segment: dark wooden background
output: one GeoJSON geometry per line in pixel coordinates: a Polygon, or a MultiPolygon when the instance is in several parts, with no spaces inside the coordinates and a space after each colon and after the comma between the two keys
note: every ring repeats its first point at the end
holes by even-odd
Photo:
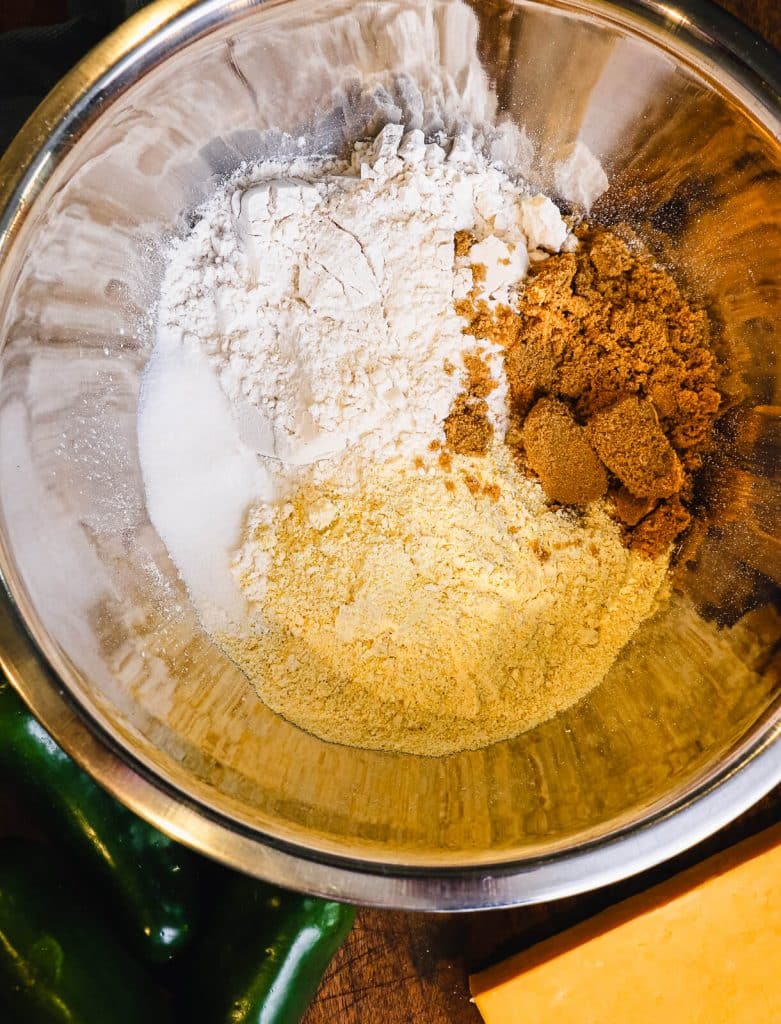
{"type": "MultiPolygon", "coordinates": [[[[467,974],[570,925],[771,823],[781,820],[781,787],[735,824],[673,862],[622,883],[574,898],[526,908],[464,915],[424,915],[390,911],[360,910],[355,928],[341,952],[335,958],[304,1024],[478,1024],[480,1017],[468,1001],[467,974]]],[[[61,20],[65,15],[65,0],[0,0],[0,31],[27,25],[42,25],[61,20]]],[[[781,49],[781,0],[722,0],[720,4],[781,49]]]]}

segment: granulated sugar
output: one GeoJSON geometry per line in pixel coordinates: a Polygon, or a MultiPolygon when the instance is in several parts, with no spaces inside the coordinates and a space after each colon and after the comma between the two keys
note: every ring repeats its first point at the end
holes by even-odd
{"type": "Polygon", "coordinates": [[[627,550],[603,504],[593,504],[582,517],[549,508],[540,485],[517,472],[504,445],[496,445],[488,458],[453,457],[449,477],[430,464],[417,470],[378,466],[367,474],[359,493],[345,493],[337,481],[303,488],[280,513],[275,527],[258,525],[247,539],[236,570],[250,599],[256,631],[245,636],[220,636],[217,641],[246,672],[266,703],[291,721],[324,738],[348,744],[438,756],[511,737],[571,705],[601,681],[621,649],[654,607],[665,575],[666,559],[650,560],[627,550]]]}

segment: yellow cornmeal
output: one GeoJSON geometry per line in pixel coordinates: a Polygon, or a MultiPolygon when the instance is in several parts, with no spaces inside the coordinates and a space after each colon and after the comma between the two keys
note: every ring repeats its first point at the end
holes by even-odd
{"type": "Polygon", "coordinates": [[[575,703],[600,682],[636,628],[653,612],[668,563],[665,557],[652,560],[625,549],[618,528],[601,504],[593,504],[583,517],[550,509],[540,486],[516,471],[503,445],[495,447],[488,458],[453,457],[451,470],[378,466],[367,473],[359,493],[341,494],[337,484],[303,488],[271,525],[249,527],[236,568],[254,614],[246,636],[220,636],[217,641],[251,679],[263,701],[285,718],[322,738],[356,746],[439,756],[512,737],[575,703]]]}

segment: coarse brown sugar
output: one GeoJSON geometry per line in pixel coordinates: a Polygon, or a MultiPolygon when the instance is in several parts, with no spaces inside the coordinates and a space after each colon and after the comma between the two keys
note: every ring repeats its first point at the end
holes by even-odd
{"type": "Polygon", "coordinates": [[[482,351],[478,349],[473,352],[464,354],[463,359],[466,372],[465,391],[457,396],[449,414],[444,422],[444,431],[448,449],[454,453],[466,455],[484,455],[488,449],[493,437],[493,427],[489,418],[486,398],[497,386],[483,357],[482,351]]]}
{"type": "Polygon", "coordinates": [[[621,399],[609,407],[597,413],[588,421],[586,432],[591,444],[605,465],[635,497],[654,499],[667,498],[681,490],[684,480],[683,469],[675,452],[660,426],[656,411],[650,400],[631,395],[621,399]]]}
{"type": "Polygon", "coordinates": [[[557,399],[541,398],[536,403],[523,423],[523,441],[527,463],[538,475],[547,495],[554,500],[563,504],[582,505],[602,497],[607,491],[608,483],[606,471],[590,444],[585,430],[575,420],[567,405],[557,399]]]}
{"type": "Polygon", "coordinates": [[[468,230],[463,229],[455,232],[454,237],[454,251],[457,258],[466,256],[476,241],[476,237],[468,230]]]}
{"type": "Polygon", "coordinates": [[[558,360],[552,340],[541,340],[536,344],[508,344],[505,360],[510,395],[513,403],[513,411],[516,418],[522,420],[534,403],[538,396],[555,393],[558,374],[558,360]]]}
{"type": "Polygon", "coordinates": [[[477,263],[473,263],[470,265],[472,274],[473,286],[476,286],[485,282],[487,273],[487,268],[485,264],[477,263]]]}
{"type": "Polygon", "coordinates": [[[451,450],[460,454],[475,455],[486,454],[493,435],[493,427],[488,418],[488,406],[484,399],[470,397],[468,394],[461,394],[455,400],[452,408],[444,423],[444,430],[447,443],[451,450]]]}
{"type": "Polygon", "coordinates": [[[479,398],[485,398],[496,389],[497,385],[483,356],[483,351],[479,349],[474,352],[464,353],[463,360],[467,373],[467,390],[470,395],[479,398]]]}
{"type": "Polygon", "coordinates": [[[659,551],[664,551],[691,523],[691,515],[682,502],[679,495],[675,495],[671,499],[661,502],[632,529],[631,536],[631,549],[655,558],[659,551]]]}
{"type": "Polygon", "coordinates": [[[537,473],[550,499],[568,504],[582,504],[586,493],[604,492],[601,479],[608,477],[614,514],[624,526],[625,543],[653,556],[662,553],[690,521],[686,506],[692,491],[692,475],[700,468],[723,404],[719,388],[724,372],[713,353],[708,315],[685,300],[673,279],[638,247],[632,249],[612,232],[581,227],[578,250],[552,256],[535,266],[515,309],[502,305],[491,306],[474,293],[455,304],[465,322],[464,332],[504,347],[510,422],[504,441],[517,452],[519,461],[537,473]],[[588,488],[568,468],[579,461],[587,468],[588,488]],[[559,404],[538,406],[543,397],[559,404]]]}
{"type": "Polygon", "coordinates": [[[655,506],[655,500],[647,498],[640,498],[634,495],[626,488],[622,486],[611,491],[611,496],[618,519],[628,527],[636,526],[655,506]]]}
{"type": "Polygon", "coordinates": [[[516,312],[508,306],[501,304],[492,307],[483,299],[471,296],[456,300],[454,309],[466,322],[464,333],[469,334],[480,340],[489,340],[507,348],[516,340],[519,324],[516,312]]]}
{"type": "Polygon", "coordinates": [[[473,473],[465,471],[462,471],[462,476],[465,484],[470,493],[474,496],[480,495],[482,487],[481,482],[477,476],[473,473]]]}

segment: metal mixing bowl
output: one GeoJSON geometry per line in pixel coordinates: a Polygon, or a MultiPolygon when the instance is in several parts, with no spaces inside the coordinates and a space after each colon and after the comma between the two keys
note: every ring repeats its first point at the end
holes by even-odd
{"type": "Polygon", "coordinates": [[[0,400],[0,567],[10,599],[0,610],[2,666],[35,713],[69,752],[120,799],[171,835],[227,863],[286,885],[369,903],[429,909],[477,908],[547,899],[603,884],[666,858],[727,822],[781,779],[781,685],[773,649],[779,620],[769,604],[780,578],[777,341],[781,319],[781,114],[777,55],[710,6],[598,0],[388,0],[384,2],[211,0],[198,4],[164,0],[128,22],[71,73],[32,116],[0,167],[0,321],[3,346],[0,400]],[[625,220],[708,303],[747,394],[724,428],[701,497],[707,525],[679,557],[676,595],[586,701],[513,741],[441,760],[331,746],[294,728],[259,703],[242,675],[201,633],[184,589],[146,514],[136,444],[136,399],[153,332],[146,319],[160,280],[159,242],[186,223],[210,185],[245,159],[271,152],[282,128],[311,146],[346,137],[333,98],[346,76],[363,77],[402,65],[414,75],[441,63],[458,89],[490,88],[499,111],[528,128],[542,181],[560,149],[580,138],[604,162],[612,186],[594,214],[605,221],[625,220]]]}

